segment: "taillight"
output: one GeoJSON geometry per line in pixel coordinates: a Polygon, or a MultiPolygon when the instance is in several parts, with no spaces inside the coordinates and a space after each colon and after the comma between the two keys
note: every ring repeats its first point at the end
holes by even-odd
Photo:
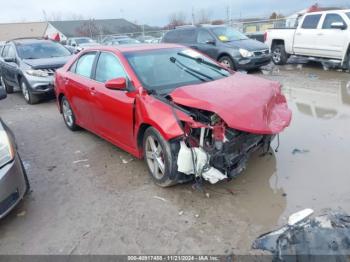
{"type": "Polygon", "coordinates": [[[267,38],[267,30],[264,34],[264,42],[266,42],[267,38]]]}

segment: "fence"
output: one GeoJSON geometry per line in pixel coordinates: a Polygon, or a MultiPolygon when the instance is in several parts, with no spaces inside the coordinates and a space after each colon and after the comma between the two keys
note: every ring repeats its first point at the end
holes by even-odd
{"type": "MultiPolygon", "coordinates": [[[[261,41],[264,33],[266,30],[276,28],[295,28],[297,22],[297,18],[284,18],[282,19],[273,19],[245,21],[244,22],[238,21],[231,21],[226,23],[226,24],[239,31],[249,36],[250,37],[255,38],[261,41]]],[[[156,31],[132,32],[120,34],[118,35],[125,35],[134,38],[138,39],[147,37],[155,39],[155,41],[159,41],[168,30],[160,30],[156,31]]],[[[100,35],[95,38],[100,41],[107,36],[112,36],[110,35],[100,35]]]]}

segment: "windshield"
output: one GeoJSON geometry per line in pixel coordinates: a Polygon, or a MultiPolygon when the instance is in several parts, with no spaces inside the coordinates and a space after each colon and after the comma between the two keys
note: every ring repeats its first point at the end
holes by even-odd
{"type": "Polygon", "coordinates": [[[94,43],[94,42],[92,39],[88,38],[78,38],[76,39],[75,40],[77,44],[94,43]]]}
{"type": "Polygon", "coordinates": [[[218,28],[213,28],[211,29],[212,31],[220,41],[225,42],[236,41],[240,40],[244,40],[248,39],[248,37],[238,31],[231,29],[233,28],[227,27],[216,27],[218,28]]]}
{"type": "Polygon", "coordinates": [[[146,89],[155,91],[159,94],[166,94],[178,87],[193,84],[198,84],[209,81],[217,80],[230,75],[229,71],[221,67],[211,60],[199,53],[190,49],[184,48],[173,48],[169,49],[162,49],[138,52],[131,52],[125,53],[127,60],[146,89]]]}
{"type": "Polygon", "coordinates": [[[55,42],[49,41],[45,41],[41,42],[38,42],[26,44],[18,44],[16,45],[19,57],[23,59],[40,59],[44,58],[61,57],[70,56],[71,54],[68,50],[60,44],[55,42]]]}

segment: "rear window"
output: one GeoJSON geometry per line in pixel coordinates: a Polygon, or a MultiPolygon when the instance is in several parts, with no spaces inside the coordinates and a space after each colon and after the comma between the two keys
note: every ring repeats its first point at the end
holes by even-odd
{"type": "Polygon", "coordinates": [[[318,15],[309,15],[305,17],[303,22],[302,27],[304,29],[316,29],[320,20],[321,16],[321,14],[316,14],[318,15]]]}
{"type": "Polygon", "coordinates": [[[178,29],[168,32],[164,37],[163,42],[172,43],[191,43],[195,42],[196,38],[195,40],[196,35],[195,33],[195,29],[178,29]]]}

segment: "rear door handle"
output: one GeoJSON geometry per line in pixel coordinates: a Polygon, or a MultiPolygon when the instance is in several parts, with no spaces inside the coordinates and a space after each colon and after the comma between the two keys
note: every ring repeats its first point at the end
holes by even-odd
{"type": "Polygon", "coordinates": [[[323,36],[323,33],[319,33],[316,35],[320,36],[323,36]]]}

